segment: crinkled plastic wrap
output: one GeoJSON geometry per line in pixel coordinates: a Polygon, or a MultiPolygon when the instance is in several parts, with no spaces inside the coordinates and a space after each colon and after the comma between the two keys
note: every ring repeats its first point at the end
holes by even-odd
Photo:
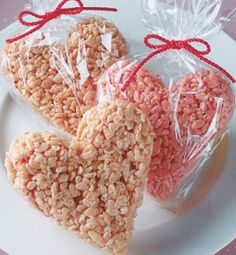
{"type": "MultiPolygon", "coordinates": [[[[6,83],[13,97],[17,102],[21,102],[21,108],[25,108],[24,105],[30,106],[46,120],[70,134],[75,135],[79,121],[85,112],[95,105],[96,97],[97,81],[102,73],[118,59],[126,54],[126,41],[115,26],[104,18],[80,14],[75,16],[63,15],[49,22],[39,30],[20,40],[12,43],[6,43],[2,51],[1,56],[2,71],[7,79],[6,83]]],[[[41,14],[54,10],[57,5],[60,1],[52,1],[34,0],[28,7],[36,13],[41,14]]]]}
{"type": "MultiPolygon", "coordinates": [[[[196,178],[204,168],[204,164],[210,157],[221,139],[227,131],[234,110],[235,102],[233,87],[230,80],[222,73],[206,64],[185,50],[170,50],[157,55],[138,71],[125,91],[122,90],[139,63],[149,56],[149,53],[123,58],[110,67],[98,82],[98,101],[113,100],[119,98],[130,101],[143,110],[150,118],[155,134],[153,153],[148,175],[147,190],[152,196],[164,206],[174,209],[187,200],[196,178]]],[[[220,15],[222,1],[216,0],[182,0],[178,1],[170,0],[144,0],[144,24],[153,34],[157,34],[169,40],[178,40],[198,37],[204,39],[219,32],[227,18],[220,15]]],[[[159,44],[154,40],[148,43],[159,44]]]]}

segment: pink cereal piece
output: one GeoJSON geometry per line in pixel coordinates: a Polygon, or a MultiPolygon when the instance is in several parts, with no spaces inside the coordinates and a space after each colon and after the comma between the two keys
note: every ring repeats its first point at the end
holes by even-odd
{"type": "Polygon", "coordinates": [[[148,191],[159,200],[164,201],[171,197],[189,175],[209,142],[220,137],[223,133],[229,122],[232,116],[234,105],[234,94],[228,81],[224,79],[220,73],[215,71],[204,70],[200,71],[195,74],[188,75],[174,85],[169,92],[159,77],[152,75],[147,69],[142,68],[128,87],[124,94],[120,90],[133,68],[128,61],[122,60],[110,67],[100,81],[98,89],[106,93],[107,91],[112,92],[108,95],[112,98],[120,98],[128,100],[144,111],[148,116],[153,126],[155,136],[153,153],[148,175],[148,191]],[[175,114],[171,109],[171,98],[175,99],[179,96],[177,107],[175,114]],[[117,73],[123,73],[121,77],[117,78],[117,73]],[[212,119],[216,120],[215,125],[212,119]]]}

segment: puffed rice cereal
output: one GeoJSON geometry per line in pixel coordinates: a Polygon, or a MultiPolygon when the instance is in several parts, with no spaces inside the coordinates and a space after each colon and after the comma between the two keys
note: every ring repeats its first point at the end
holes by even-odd
{"type": "Polygon", "coordinates": [[[144,183],[146,178],[146,173],[152,152],[153,142],[153,135],[150,122],[143,112],[129,103],[122,101],[115,101],[111,103],[102,103],[88,111],[84,116],[79,125],[77,136],[72,142],[64,139],[54,133],[28,133],[17,138],[12,143],[6,156],[6,165],[9,178],[13,183],[15,188],[29,199],[31,203],[45,215],[52,218],[59,224],[75,232],[82,238],[90,243],[103,249],[112,254],[126,254],[128,243],[133,231],[133,222],[136,215],[137,208],[142,204],[144,183]]]}
{"type": "Polygon", "coordinates": [[[111,23],[102,18],[89,17],[79,21],[76,26],[72,28],[64,42],[55,43],[49,46],[39,45],[46,37],[42,34],[40,39],[36,39],[31,36],[11,44],[5,45],[2,54],[2,60],[4,73],[13,80],[14,86],[28,103],[47,120],[70,134],[75,135],[76,133],[78,122],[82,117],[85,112],[94,106],[96,94],[96,82],[104,70],[112,64],[119,58],[126,54],[126,44],[125,40],[116,27],[111,23]]]}
{"type": "Polygon", "coordinates": [[[159,200],[164,201],[168,199],[174,194],[191,172],[202,156],[208,144],[213,142],[223,134],[232,116],[234,105],[234,94],[228,81],[225,80],[219,72],[207,70],[203,70],[187,76],[169,88],[163,84],[160,78],[150,73],[147,69],[143,68],[139,71],[135,78],[123,94],[120,90],[128,78],[134,67],[127,61],[120,60],[108,69],[108,70],[100,80],[98,90],[99,100],[107,100],[120,98],[125,99],[133,103],[147,114],[153,126],[155,135],[154,142],[154,148],[148,174],[148,191],[159,200]]]}

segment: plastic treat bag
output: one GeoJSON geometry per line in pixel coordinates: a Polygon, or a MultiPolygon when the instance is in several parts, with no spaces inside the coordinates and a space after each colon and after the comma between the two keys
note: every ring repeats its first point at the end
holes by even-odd
{"type": "Polygon", "coordinates": [[[7,83],[13,97],[19,102],[29,105],[45,119],[56,126],[62,129],[70,134],[75,135],[79,121],[87,110],[94,106],[96,97],[96,83],[101,74],[112,64],[118,59],[126,54],[126,41],[115,26],[104,18],[84,15],[83,12],[90,11],[113,12],[118,11],[114,8],[98,7],[86,7],[80,0],[74,1],[65,0],[61,1],[53,1],[33,0],[29,5],[29,10],[20,13],[19,18],[20,23],[27,27],[22,31],[8,39],[1,55],[3,73],[12,84],[7,83]]]}
{"type": "Polygon", "coordinates": [[[150,119],[154,129],[155,136],[153,153],[148,175],[147,191],[165,206],[173,209],[178,207],[186,200],[197,175],[201,172],[205,163],[210,157],[220,140],[227,131],[234,110],[235,100],[232,84],[235,79],[225,70],[205,57],[211,49],[209,44],[204,39],[215,34],[220,31],[224,22],[229,18],[220,16],[222,1],[216,0],[205,1],[201,0],[176,1],[172,0],[144,0],[144,24],[152,32],[144,38],[145,45],[150,49],[150,53],[125,58],[112,65],[101,78],[98,84],[98,101],[111,100],[119,98],[130,101],[146,112],[150,119]]]}

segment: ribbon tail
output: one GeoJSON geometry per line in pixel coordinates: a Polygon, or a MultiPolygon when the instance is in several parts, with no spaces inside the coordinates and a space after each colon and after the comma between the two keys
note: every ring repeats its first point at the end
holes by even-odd
{"type": "Polygon", "coordinates": [[[199,55],[200,56],[197,56],[199,59],[211,66],[217,69],[223,73],[223,75],[224,73],[226,77],[229,78],[232,83],[235,83],[236,81],[234,77],[228,72],[223,68],[217,64],[208,59],[204,57],[199,55]]]}
{"type": "Polygon", "coordinates": [[[7,39],[6,41],[7,43],[11,43],[19,40],[24,38],[29,35],[35,32],[39,29],[45,25],[43,24],[41,24],[37,26],[30,30],[26,32],[11,38],[7,39]]]}
{"type": "Polygon", "coordinates": [[[105,7],[83,7],[83,10],[94,11],[103,11],[112,12],[116,12],[119,10],[115,8],[105,7]]]}
{"type": "Polygon", "coordinates": [[[140,62],[137,66],[131,73],[128,80],[126,81],[124,85],[121,89],[121,92],[125,92],[125,91],[128,87],[134,78],[135,76],[144,65],[148,62],[154,57],[157,55],[166,51],[170,48],[167,47],[164,47],[161,49],[153,52],[140,62]]]}

